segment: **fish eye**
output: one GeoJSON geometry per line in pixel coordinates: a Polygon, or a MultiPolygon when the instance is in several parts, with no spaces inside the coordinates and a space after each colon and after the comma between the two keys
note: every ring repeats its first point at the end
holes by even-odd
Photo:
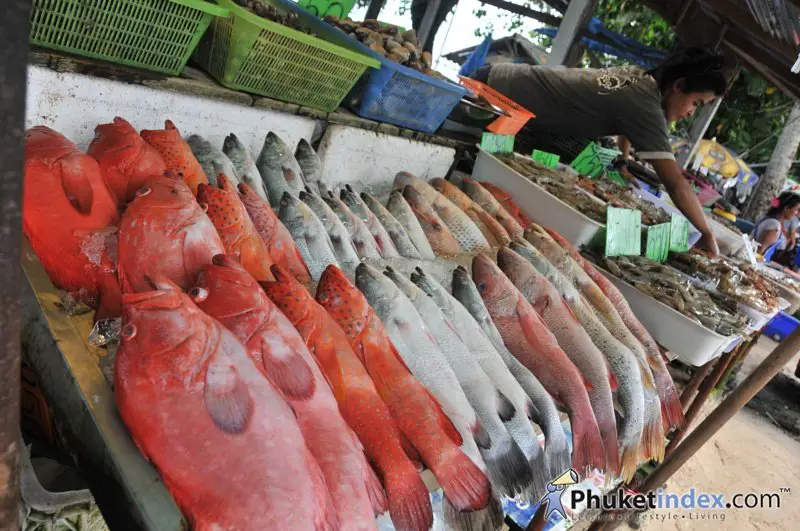
{"type": "Polygon", "coordinates": [[[317,298],[318,302],[323,303],[327,302],[329,298],[327,292],[323,292],[319,294],[317,298]]]}
{"type": "Polygon", "coordinates": [[[478,288],[479,293],[484,294],[488,291],[488,287],[486,283],[484,282],[477,282],[476,284],[477,290],[478,288]]]}
{"type": "Polygon", "coordinates": [[[131,323],[128,323],[121,329],[120,334],[122,338],[128,340],[134,338],[136,334],[137,330],[135,325],[131,323]]]}
{"type": "Polygon", "coordinates": [[[353,323],[353,328],[354,328],[356,332],[361,332],[364,326],[364,325],[363,321],[359,320],[355,320],[353,323]]]}
{"type": "Polygon", "coordinates": [[[145,186],[136,191],[136,196],[138,197],[142,197],[147,195],[151,193],[151,188],[145,186]]]}
{"type": "Polygon", "coordinates": [[[194,286],[196,287],[191,288],[188,293],[189,295],[195,303],[200,303],[207,299],[209,294],[207,290],[198,286],[194,286]]]}
{"type": "Polygon", "coordinates": [[[207,213],[209,208],[207,203],[203,202],[199,204],[201,205],[200,206],[203,211],[207,213]]]}

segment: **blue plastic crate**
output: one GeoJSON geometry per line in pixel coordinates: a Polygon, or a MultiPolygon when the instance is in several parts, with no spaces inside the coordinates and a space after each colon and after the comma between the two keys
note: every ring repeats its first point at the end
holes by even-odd
{"type": "Polygon", "coordinates": [[[765,335],[779,342],[782,341],[796,329],[800,326],[800,321],[787,313],[779,312],[767,325],[763,333],[765,335]]]}

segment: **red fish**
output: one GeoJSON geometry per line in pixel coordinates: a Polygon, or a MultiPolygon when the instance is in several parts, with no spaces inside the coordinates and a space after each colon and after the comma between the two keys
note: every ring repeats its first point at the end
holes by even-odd
{"type": "Polygon", "coordinates": [[[98,162],[104,178],[117,203],[121,207],[134,198],[136,192],[149,176],[165,174],[166,166],[159,152],[144,141],[135,129],[123,118],[115,117],[112,123],[102,124],[95,127],[95,135],[86,152],[98,162]]]}
{"type": "Polygon", "coordinates": [[[356,438],[340,414],[333,394],[303,340],[291,323],[266,295],[257,282],[241,265],[228,255],[219,255],[199,272],[197,284],[189,293],[199,308],[216,319],[231,331],[243,344],[256,365],[282,393],[294,412],[307,446],[321,468],[342,529],[365,530],[375,528],[375,521],[367,488],[368,483],[379,496],[383,495],[382,487],[367,461],[356,438]]]}
{"type": "Polygon", "coordinates": [[[200,268],[212,261],[213,256],[224,252],[224,246],[211,221],[196,202],[189,187],[178,177],[168,176],[150,177],[137,193],[137,197],[128,205],[120,223],[118,257],[118,272],[121,286],[124,293],[147,291],[151,288],[145,277],[165,276],[186,290],[193,286],[200,268]]]}
{"type": "Polygon", "coordinates": [[[483,187],[491,193],[495,198],[518,223],[525,229],[531,226],[533,222],[524,212],[511,195],[497,185],[485,181],[480,183],[483,187]]]}
{"type": "Polygon", "coordinates": [[[558,232],[547,229],[548,234],[555,239],[586,272],[614,306],[627,327],[635,337],[646,348],[648,364],[652,372],[657,391],[661,402],[662,414],[667,429],[672,428],[679,429],[684,425],[685,419],[680,399],[657,344],[645,327],[636,317],[621,292],[601,273],[590,263],[565,239],[558,232]]]}
{"type": "Polygon", "coordinates": [[[199,163],[193,154],[189,146],[181,136],[180,132],[170,120],[165,120],[165,130],[141,130],[141,136],[145,141],[159,152],[168,171],[181,176],[195,196],[198,191],[199,184],[203,183],[208,184],[208,179],[199,163]]]}
{"type": "MultiPolygon", "coordinates": [[[[439,404],[411,373],[390,339],[382,323],[363,295],[337,267],[329,266],[321,278],[318,288],[317,299],[345,332],[351,345],[364,364],[381,396],[389,407],[401,431],[419,452],[425,465],[431,469],[442,487],[446,497],[458,511],[476,511],[486,508],[490,500],[491,490],[488,477],[459,449],[463,441],[457,429],[442,410],[439,404]]],[[[357,274],[365,267],[360,264],[357,274]]]]}
{"type": "Polygon", "coordinates": [[[376,466],[385,486],[392,521],[398,529],[428,530],[432,523],[432,511],[427,490],[416,469],[406,454],[414,451],[403,447],[409,445],[400,433],[387,405],[380,396],[361,361],[353,351],[344,332],[303,286],[285,270],[275,265],[271,269],[277,281],[262,284],[267,294],[297,329],[325,375],[337,400],[341,414],[359,438],[369,459],[376,466]]]}
{"type": "Polygon", "coordinates": [[[559,346],[556,339],[536,312],[494,262],[484,255],[478,255],[473,261],[473,279],[497,328],[510,352],[534,374],[556,401],[568,408],[573,436],[573,467],[580,471],[591,467],[603,469],[605,461],[604,447],[587,392],[583,376],[559,346]]]}
{"type": "Polygon", "coordinates": [[[115,225],[119,217],[116,205],[104,181],[96,161],[78,149],[76,145],[58,132],[43,126],[37,126],[27,131],[25,137],[25,164],[23,210],[23,230],[37,256],[56,287],[71,293],[79,300],[96,308],[104,296],[104,286],[115,288],[114,275],[115,259],[113,253],[115,225]]]}
{"type": "Polygon", "coordinates": [[[200,184],[198,192],[198,202],[203,206],[221,238],[227,253],[240,262],[251,275],[260,281],[273,280],[269,268],[272,263],[265,244],[257,232],[242,202],[236,189],[224,174],[218,174],[219,188],[204,184],[200,184]]]}
{"type": "Polygon", "coordinates": [[[288,230],[280,221],[266,200],[261,197],[246,184],[240,183],[238,187],[240,198],[257,232],[265,244],[272,262],[286,269],[301,283],[309,284],[313,281],[308,269],[288,230]]]}
{"type": "Polygon", "coordinates": [[[140,451],[155,465],[176,501],[190,521],[193,530],[289,529],[334,530],[339,528],[320,468],[309,452],[292,411],[279,392],[256,367],[237,338],[221,324],[198,309],[187,295],[164,277],[153,281],[152,291],[124,295],[121,340],[115,367],[115,396],[118,409],[140,451]]]}

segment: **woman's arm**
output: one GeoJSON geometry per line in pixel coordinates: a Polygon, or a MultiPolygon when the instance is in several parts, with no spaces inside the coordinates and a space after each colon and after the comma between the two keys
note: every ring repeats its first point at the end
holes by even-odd
{"type": "Polygon", "coordinates": [[[774,229],[772,230],[764,230],[756,241],[759,245],[759,252],[763,253],[765,251],[777,241],[779,236],[779,229],[774,229]]]}
{"type": "Polygon", "coordinates": [[[681,210],[702,235],[700,242],[702,246],[714,254],[718,254],[719,250],[717,244],[701,206],[689,182],[683,177],[680,166],[675,160],[667,159],[653,159],[649,161],[653,166],[677,208],[681,210]]]}

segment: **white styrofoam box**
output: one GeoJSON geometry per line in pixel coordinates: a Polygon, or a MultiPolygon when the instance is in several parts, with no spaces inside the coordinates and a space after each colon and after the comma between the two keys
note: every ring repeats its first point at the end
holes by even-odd
{"type": "Polygon", "coordinates": [[[43,67],[31,66],[28,70],[28,87],[26,111],[26,127],[46,125],[63,134],[85,150],[94,136],[94,127],[99,124],[111,122],[115,116],[124,117],[138,130],[163,128],[165,119],[172,120],[183,136],[199,134],[221,149],[224,137],[233,132],[250,149],[254,158],[259,155],[266,133],[274,131],[293,149],[301,138],[310,139],[315,125],[313,119],[262,108],[245,106],[227,102],[74,73],[59,73],[43,67]]]}
{"type": "Polygon", "coordinates": [[[720,355],[733,344],[739,336],[724,336],[707,328],[674,309],[646,294],[628,283],[596,265],[599,270],[621,291],[636,316],[648,330],[657,342],[676,355],[682,362],[697,366],[701,366],[720,355]]]}
{"type": "Polygon", "coordinates": [[[745,245],[743,236],[727,228],[721,223],[707,215],[709,226],[717,241],[721,254],[730,257],[746,259],[745,252],[745,245]]]}
{"type": "Polygon", "coordinates": [[[600,230],[604,228],[604,225],[591,219],[518,173],[487,152],[479,149],[473,172],[473,180],[486,181],[499,186],[512,195],[521,208],[534,222],[557,231],[572,244],[577,247],[588,244],[600,230]]]}
{"type": "Polygon", "coordinates": [[[426,181],[432,178],[445,176],[453,163],[455,152],[454,148],[336,124],[332,124],[327,129],[320,143],[318,151],[325,172],[330,180],[336,185],[352,184],[358,191],[366,187],[375,195],[382,198],[388,195],[396,174],[401,171],[407,171],[426,181]]]}

